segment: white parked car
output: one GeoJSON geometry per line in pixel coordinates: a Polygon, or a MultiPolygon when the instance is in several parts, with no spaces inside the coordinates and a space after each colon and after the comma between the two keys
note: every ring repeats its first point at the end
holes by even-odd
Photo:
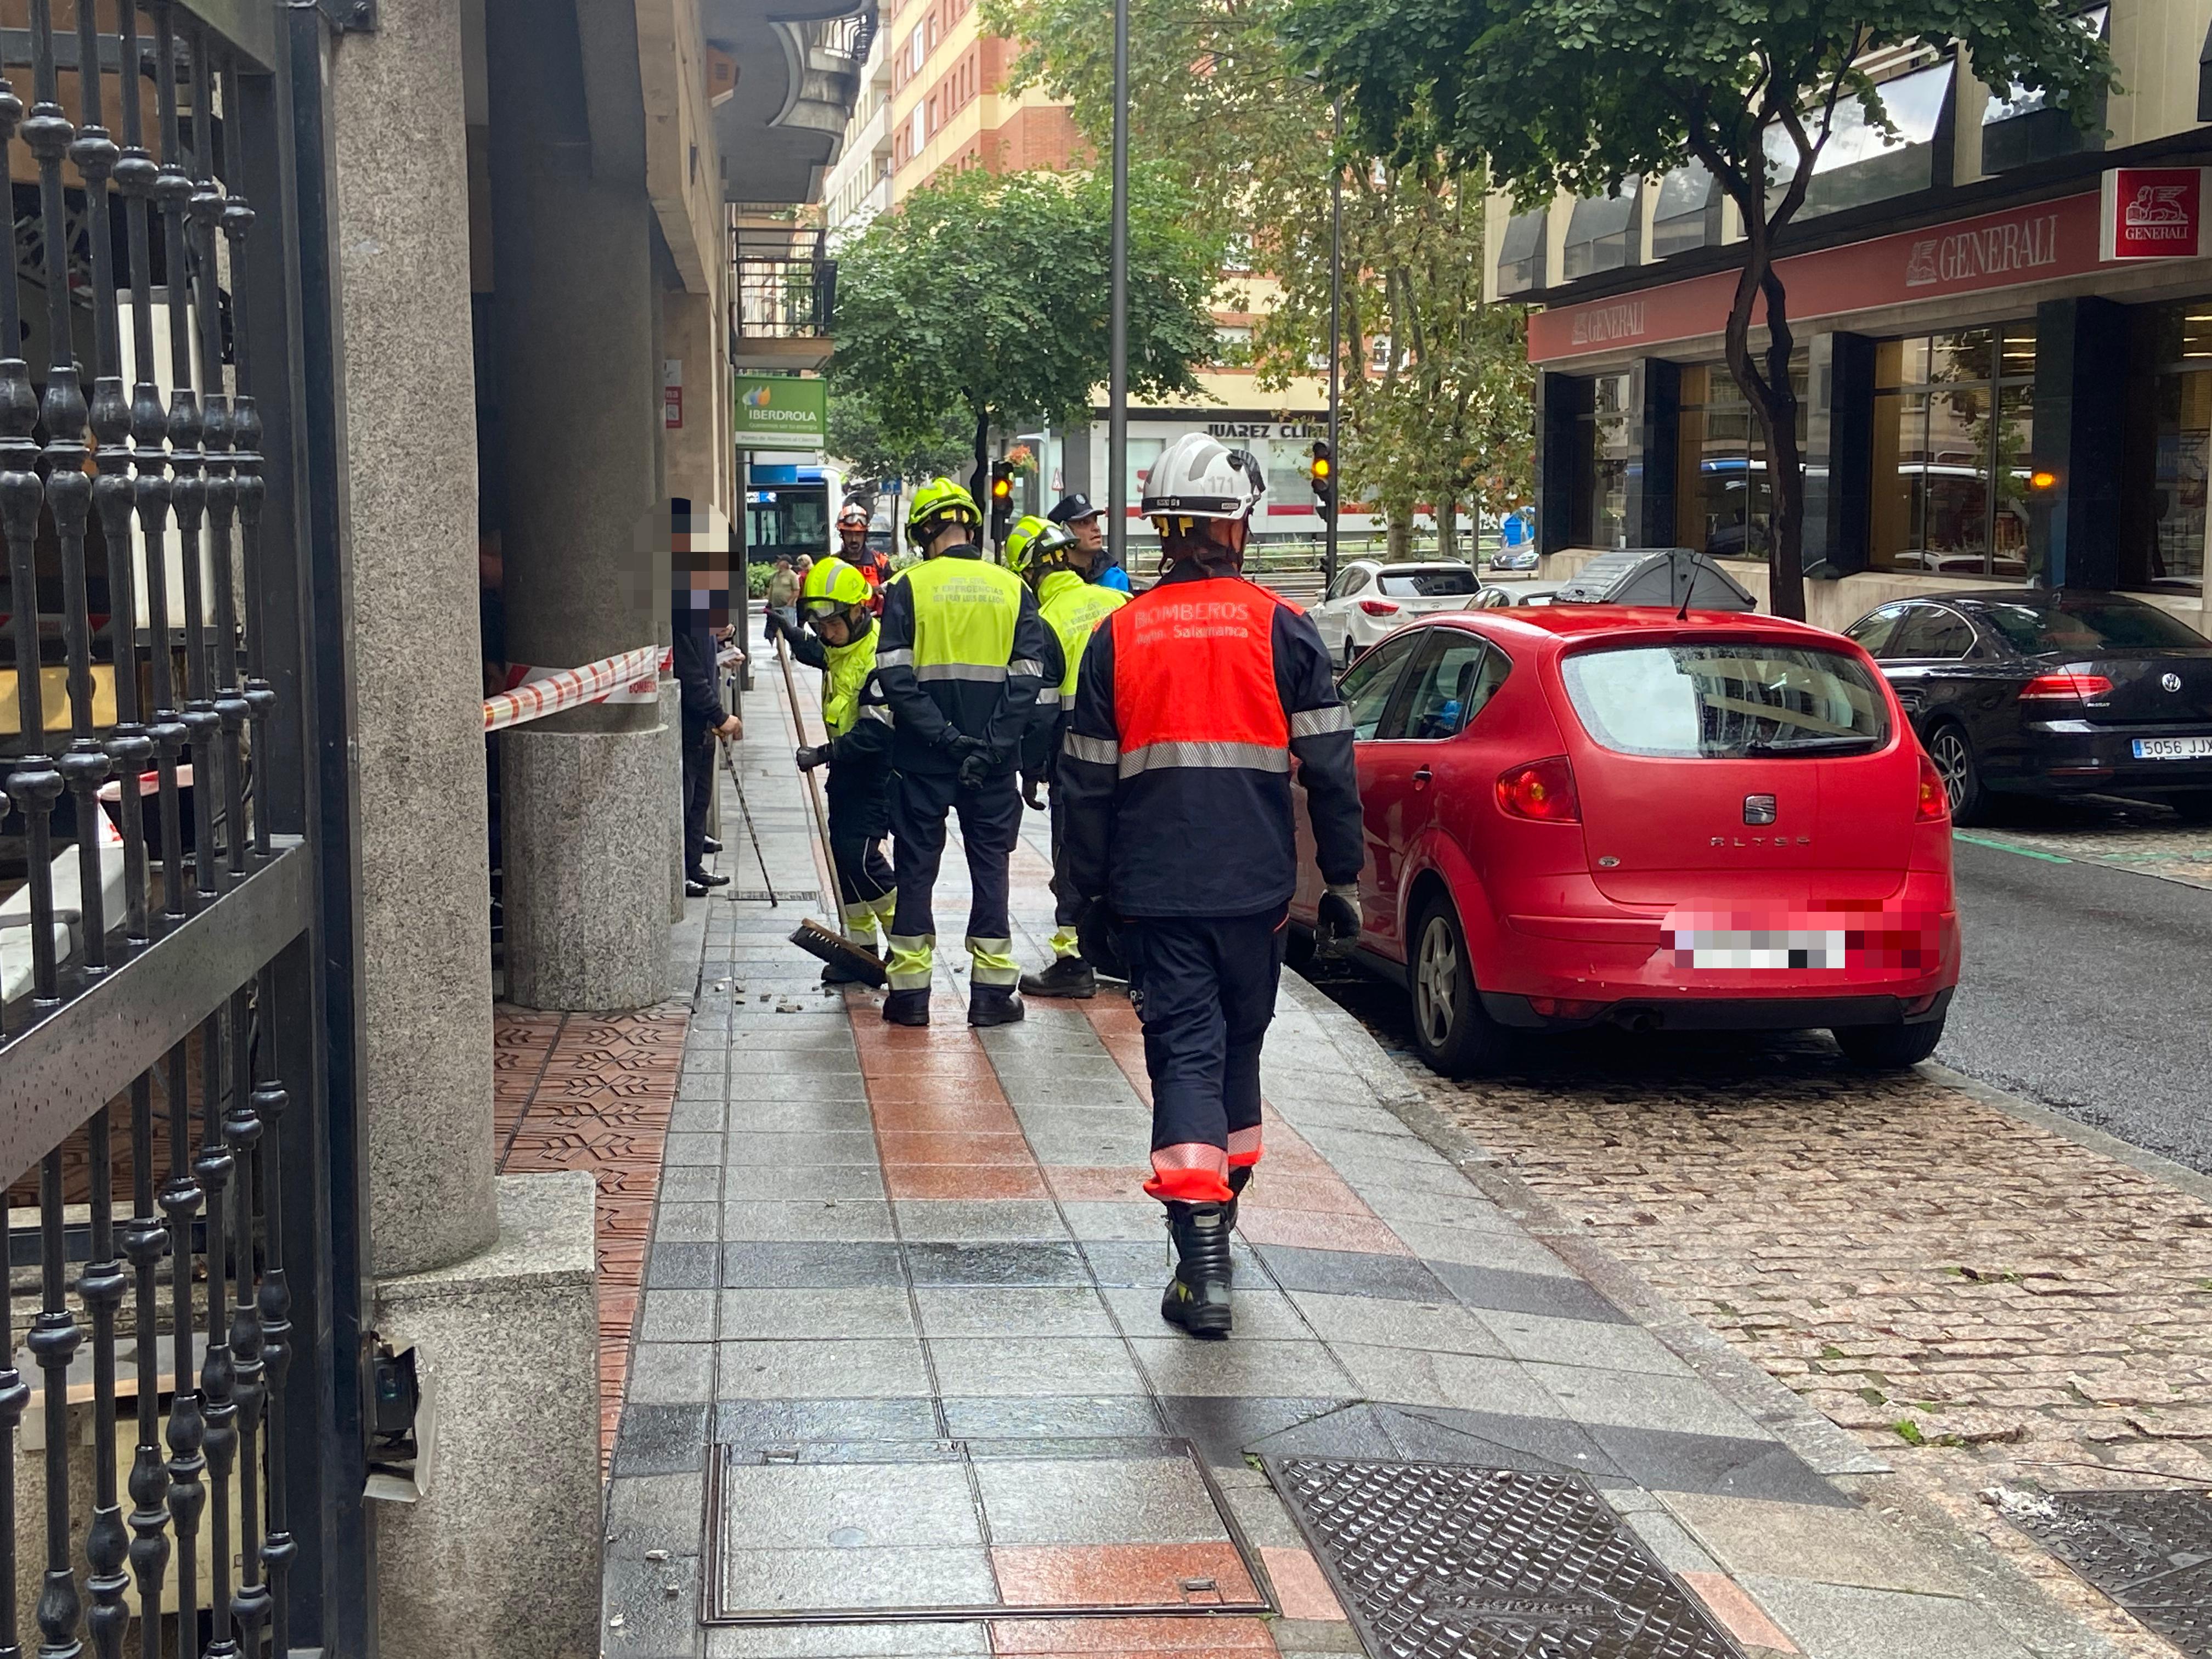
{"type": "Polygon", "coordinates": [[[1459,562],[1399,562],[1360,559],[1345,565],[1328,595],[1310,611],[1324,641],[1344,665],[1402,624],[1428,613],[1478,609],[1482,588],[1473,565],[1459,562]]]}

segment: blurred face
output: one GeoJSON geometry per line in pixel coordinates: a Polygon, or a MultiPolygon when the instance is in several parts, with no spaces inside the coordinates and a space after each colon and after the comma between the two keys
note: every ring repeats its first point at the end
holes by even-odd
{"type": "Polygon", "coordinates": [[[1078,550],[1086,554],[1096,554],[1103,549],[1105,538],[1102,516],[1095,514],[1084,518],[1070,520],[1067,526],[1074,536],[1078,550]]]}

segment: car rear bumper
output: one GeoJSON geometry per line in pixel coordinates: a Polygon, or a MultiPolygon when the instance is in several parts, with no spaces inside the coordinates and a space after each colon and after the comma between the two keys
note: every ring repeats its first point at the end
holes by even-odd
{"type": "Polygon", "coordinates": [[[1480,994],[1486,1012],[1500,1025],[1528,1030],[1570,1030],[1607,1024],[1635,1030],[1771,1030],[1923,1024],[1944,1018],[1954,992],[1948,988],[1911,997],[1884,994],[1741,998],[1634,996],[1610,1002],[1573,1015],[1539,1012],[1534,1003],[1554,1000],[1489,992],[1480,994]]]}
{"type": "Polygon", "coordinates": [[[2137,794],[2212,789],[2212,758],[2179,760],[2139,760],[2132,751],[2135,737],[2203,736],[2206,728],[2159,726],[2133,731],[2099,728],[2081,720],[2029,723],[2021,750],[1985,768],[1984,776],[1990,787],[2012,792],[2053,794],[2103,792],[2137,794]]]}

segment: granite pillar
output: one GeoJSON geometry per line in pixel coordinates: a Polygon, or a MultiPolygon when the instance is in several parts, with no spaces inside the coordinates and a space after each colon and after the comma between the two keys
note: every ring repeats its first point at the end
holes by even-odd
{"type": "Polygon", "coordinates": [[[386,0],[377,32],[342,36],[332,64],[331,96],[351,541],[349,573],[359,807],[360,986],[366,1013],[359,1084],[368,1143],[371,1257],[380,1276],[440,1267],[480,1250],[495,1238],[489,902],[476,546],[477,497],[459,0],[386,0]]]}
{"type": "MultiPolygon", "coordinates": [[[[578,665],[659,642],[665,631],[670,526],[658,468],[661,398],[652,206],[645,188],[644,123],[634,8],[613,0],[487,0],[489,165],[497,276],[494,337],[502,395],[506,597],[510,658],[548,669],[578,665]]],[[[510,732],[501,748],[507,994],[523,1006],[558,1010],[619,1010],[649,1006],[663,994],[669,908],[667,744],[658,697],[572,710],[510,732]]]]}

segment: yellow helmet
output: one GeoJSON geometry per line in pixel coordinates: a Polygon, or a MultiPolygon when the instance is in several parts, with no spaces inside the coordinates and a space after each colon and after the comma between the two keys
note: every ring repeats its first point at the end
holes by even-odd
{"type": "Polygon", "coordinates": [[[968,489],[941,475],[918,487],[906,516],[908,538],[919,547],[926,545],[947,523],[957,523],[975,529],[982,525],[982,516],[968,489]]]}
{"type": "Polygon", "coordinates": [[[799,605],[802,613],[866,605],[870,596],[868,584],[858,568],[838,558],[830,556],[817,560],[806,573],[802,584],[799,605]]]}
{"type": "Polygon", "coordinates": [[[1058,528],[1039,515],[1028,514],[1017,520],[1008,533],[1003,547],[1005,563],[1018,574],[1028,575],[1041,542],[1047,541],[1058,528]]]}

